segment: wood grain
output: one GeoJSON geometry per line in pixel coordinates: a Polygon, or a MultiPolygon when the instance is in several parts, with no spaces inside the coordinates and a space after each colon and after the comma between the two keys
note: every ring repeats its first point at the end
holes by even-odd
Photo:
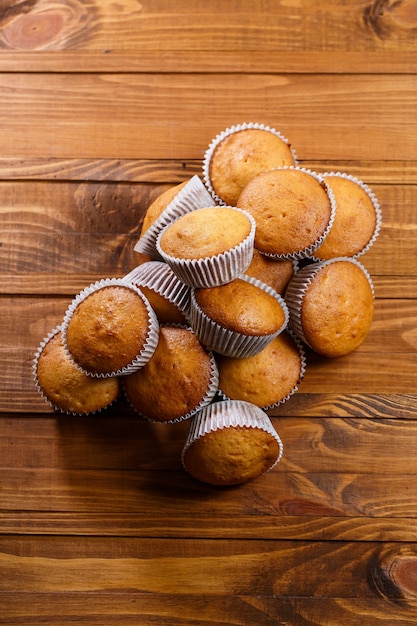
{"type": "Polygon", "coordinates": [[[9,626],[43,624],[197,626],[270,626],[280,624],[295,626],[409,626],[417,622],[417,497],[415,461],[417,453],[417,248],[416,244],[417,168],[417,17],[415,0],[334,1],[325,5],[317,0],[242,2],[167,0],[144,1],[6,0],[0,6],[0,482],[0,623],[9,626]],[[360,259],[373,277],[376,298],[373,324],[367,340],[353,355],[329,361],[307,350],[307,372],[294,397],[269,412],[284,444],[284,459],[269,473],[240,487],[217,489],[193,480],[182,468],[180,454],[190,424],[156,425],[138,417],[122,396],[113,406],[91,417],[70,416],[54,412],[37,393],[32,376],[33,355],[40,341],[58,324],[75,293],[102,276],[124,276],[141,260],[133,250],[147,207],[162,191],[202,171],[202,158],[211,139],[227,126],[248,120],[271,124],[289,138],[302,166],[320,172],[346,171],[369,184],[380,202],[384,221],[376,244],[360,259]]]}

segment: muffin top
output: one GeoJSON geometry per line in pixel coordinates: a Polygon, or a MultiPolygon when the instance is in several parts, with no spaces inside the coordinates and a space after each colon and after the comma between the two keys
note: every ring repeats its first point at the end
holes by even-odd
{"type": "Polygon", "coordinates": [[[233,132],[222,139],[216,146],[211,156],[208,168],[210,183],[217,196],[228,205],[235,206],[241,192],[250,180],[263,171],[282,166],[295,164],[294,157],[290,147],[279,135],[268,130],[253,128],[248,128],[233,132]]]}
{"type": "Polygon", "coordinates": [[[284,168],[261,173],[248,183],[239,196],[238,206],[252,215],[256,223],[254,247],[263,253],[294,258],[305,252],[325,235],[333,215],[333,207],[327,191],[318,179],[309,172],[296,168],[284,168]]]}
{"type": "Polygon", "coordinates": [[[292,260],[288,259],[277,259],[261,254],[258,250],[254,249],[252,259],[248,268],[246,269],[245,274],[259,280],[272,287],[279,295],[284,295],[286,286],[294,274],[294,265],[292,260]]]}
{"type": "Polygon", "coordinates": [[[121,285],[108,285],[95,290],[78,303],[71,315],[66,331],[66,346],[75,362],[86,371],[96,374],[107,374],[116,372],[130,364],[142,350],[148,337],[151,322],[150,313],[143,297],[132,288],[121,285]]]}
{"type": "Polygon", "coordinates": [[[360,346],[369,332],[373,316],[373,291],[368,278],[360,266],[346,260],[336,260],[319,269],[309,284],[303,298],[301,312],[301,323],[306,340],[312,349],[321,354],[328,357],[336,357],[348,354],[360,346]]]}
{"type": "Polygon", "coordinates": [[[303,374],[304,368],[303,356],[296,342],[287,332],[283,332],[272,340],[262,351],[253,356],[245,358],[235,358],[218,355],[216,357],[219,373],[219,389],[230,399],[250,402],[261,408],[268,408],[286,399],[296,388],[303,374]]]}
{"type": "Polygon", "coordinates": [[[191,329],[166,326],[161,326],[158,345],[152,357],[144,367],[123,378],[124,387],[127,397],[136,410],[149,419],[160,422],[164,422],[178,420],[196,410],[202,402],[209,401],[217,389],[217,368],[209,352],[204,348],[191,329]]]}
{"type": "Polygon", "coordinates": [[[256,336],[274,334],[284,325],[286,317],[284,309],[278,300],[264,289],[241,278],[237,278],[230,282],[217,287],[194,289],[194,296],[197,303],[206,316],[224,328],[239,333],[256,336]]]}
{"type": "Polygon", "coordinates": [[[196,479],[214,485],[231,485],[243,483],[256,477],[267,471],[274,465],[280,454],[279,444],[272,434],[259,428],[251,428],[239,426],[229,426],[208,432],[194,441],[183,453],[183,464],[187,471],[196,479]]]}
{"type": "Polygon", "coordinates": [[[315,257],[322,260],[343,256],[354,256],[359,254],[372,239],[377,225],[377,215],[374,203],[365,189],[355,180],[335,174],[331,174],[324,177],[324,181],[331,189],[335,198],[336,210],[334,221],[330,230],[324,241],[314,253],[315,257]]]}
{"type": "Polygon", "coordinates": [[[148,208],[143,219],[140,235],[141,237],[159,217],[179,192],[187,184],[187,180],[170,188],[157,197],[148,208]]]}
{"type": "Polygon", "coordinates": [[[242,243],[249,235],[253,227],[249,217],[243,212],[233,207],[217,207],[213,206],[195,210],[182,216],[163,230],[159,240],[160,246],[164,253],[174,258],[187,260],[202,259],[218,255],[230,250],[242,243]]]}
{"type": "Polygon", "coordinates": [[[62,342],[62,333],[59,331],[52,336],[41,349],[36,362],[35,372],[37,384],[45,397],[56,408],[60,409],[64,412],[85,414],[97,411],[111,404],[119,396],[120,385],[118,377],[104,378],[95,378],[81,372],[69,358],[62,342]]]}

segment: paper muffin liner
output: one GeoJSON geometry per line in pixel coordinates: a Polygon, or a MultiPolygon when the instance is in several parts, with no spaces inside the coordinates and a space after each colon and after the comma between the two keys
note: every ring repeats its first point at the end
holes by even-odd
{"type": "Polygon", "coordinates": [[[222,198],[218,196],[211,184],[210,173],[210,162],[214,151],[220,142],[230,135],[243,130],[251,129],[262,130],[270,132],[278,137],[290,148],[295,164],[298,164],[298,159],[294,149],[289,143],[288,139],[280,132],[274,128],[265,124],[248,122],[231,126],[218,134],[210,143],[204,155],[203,162],[203,179],[208,191],[217,204],[222,205],[226,205],[222,198]]]}
{"type": "Polygon", "coordinates": [[[178,307],[180,311],[186,314],[189,309],[190,299],[190,287],[181,281],[172,270],[167,263],[160,261],[148,261],[133,269],[131,272],[124,276],[124,280],[139,287],[148,287],[165,298],[171,303],[178,307]]]}
{"type": "MultiPolygon", "coordinates": [[[[335,176],[349,180],[355,183],[362,188],[362,189],[368,196],[373,205],[376,218],[375,228],[372,236],[367,244],[357,253],[351,256],[350,258],[358,258],[367,252],[375,242],[379,234],[382,223],[382,214],[379,202],[377,198],[369,186],[360,179],[349,174],[338,171],[326,172],[320,175],[324,182],[326,176],[335,176]]],[[[322,259],[314,256],[314,254],[310,257],[315,261],[321,261],[322,259]]],[[[337,212],[337,205],[335,200],[336,208],[337,212]]]]}
{"type": "Polygon", "coordinates": [[[181,455],[181,461],[185,470],[184,458],[186,451],[195,441],[209,433],[223,428],[242,427],[260,429],[272,435],[278,443],[279,449],[279,455],[273,464],[269,467],[267,471],[271,470],[281,459],[283,455],[283,444],[268,415],[260,408],[248,402],[237,400],[220,400],[209,405],[201,409],[193,418],[191,422],[190,427],[181,455]]]}
{"type": "Polygon", "coordinates": [[[330,231],[335,219],[336,209],[336,202],[333,192],[328,185],[324,185],[321,175],[314,171],[304,167],[298,166],[284,166],[282,167],[274,168],[269,171],[282,170],[294,170],[303,172],[311,176],[319,182],[328,196],[330,203],[330,213],[329,220],[325,229],[321,236],[317,238],[317,240],[301,250],[296,250],[290,253],[280,254],[269,253],[262,251],[262,254],[268,257],[278,259],[290,259],[298,261],[308,258],[312,258],[313,254],[323,242],[330,231]]]}
{"type": "Polygon", "coordinates": [[[115,403],[116,399],[95,410],[82,412],[70,411],[64,409],[53,403],[43,390],[40,384],[39,384],[37,372],[38,362],[45,347],[58,333],[62,331],[62,325],[60,324],[50,331],[46,337],[41,341],[35,353],[32,365],[32,375],[35,386],[38,392],[43,399],[51,408],[57,412],[67,415],[80,416],[84,416],[96,414],[109,407],[115,403]]]}
{"type": "MultiPolygon", "coordinates": [[[[294,394],[298,391],[299,385],[304,377],[306,369],[306,357],[304,349],[302,343],[291,329],[287,328],[283,332],[287,333],[293,341],[299,353],[300,357],[300,373],[298,379],[296,383],[287,395],[281,399],[271,404],[260,407],[263,411],[268,411],[281,405],[288,401],[294,394]]],[[[219,388],[218,392],[218,396],[223,400],[230,400],[232,399],[219,388]]]]}
{"type": "Polygon", "coordinates": [[[200,178],[195,174],[184,186],[167,206],[155,222],[149,227],[138,241],[134,247],[134,251],[147,255],[156,260],[161,260],[161,257],[156,248],[156,241],[159,234],[166,226],[174,221],[181,216],[198,208],[204,208],[213,204],[213,200],[200,178]]]}
{"type": "Polygon", "coordinates": [[[86,287],[76,295],[65,313],[62,325],[62,329],[63,343],[68,356],[71,360],[81,371],[90,376],[101,378],[113,376],[122,376],[127,375],[140,368],[152,357],[158,343],[159,333],[159,324],[156,315],[147,299],[137,286],[131,283],[127,283],[124,278],[106,278],[95,282],[86,287]],[[67,329],[74,312],[81,302],[93,293],[101,289],[112,286],[119,286],[131,289],[140,296],[144,303],[148,312],[148,324],[147,337],[141,350],[138,354],[129,364],[119,369],[109,373],[96,372],[88,371],[75,361],[67,346],[67,329]]]}
{"type": "Polygon", "coordinates": [[[250,264],[253,254],[253,249],[256,225],[254,218],[247,212],[241,209],[234,207],[225,206],[222,208],[228,208],[244,214],[249,220],[251,224],[250,232],[242,242],[229,250],[213,256],[199,259],[184,259],[174,257],[164,252],[161,248],[160,242],[165,230],[169,228],[169,225],[159,234],[156,245],[159,254],[181,281],[192,288],[218,286],[229,282],[244,272],[250,264]]]}
{"type": "MultiPolygon", "coordinates": [[[[136,414],[150,422],[161,424],[171,424],[181,422],[191,418],[204,407],[210,404],[217,393],[218,387],[218,380],[219,378],[217,364],[214,356],[211,351],[208,351],[211,364],[211,374],[208,388],[198,405],[188,412],[176,418],[169,420],[157,420],[148,416],[140,411],[130,400],[123,385],[123,389],[124,395],[127,401],[136,414]]],[[[160,327],[166,327],[185,328],[193,332],[194,332],[191,326],[178,324],[165,324],[160,327]]]]}
{"type": "Polygon", "coordinates": [[[351,257],[337,257],[325,261],[315,262],[308,265],[299,270],[296,275],[292,278],[285,293],[285,300],[287,304],[289,312],[289,327],[301,341],[310,347],[303,330],[302,321],[302,308],[304,297],[308,289],[310,284],[318,272],[323,268],[336,262],[345,261],[353,264],[360,268],[369,282],[373,297],[374,297],[374,286],[370,275],[366,268],[356,259],[351,257]]]}
{"type": "Polygon", "coordinates": [[[242,274],[239,278],[258,287],[276,299],[280,305],[284,313],[284,321],[282,325],[276,332],[266,335],[248,335],[224,328],[205,314],[197,303],[194,290],[191,291],[190,317],[190,322],[197,336],[203,344],[213,351],[226,356],[240,358],[248,357],[258,353],[275,337],[281,333],[287,326],[289,319],[289,313],[287,305],[283,297],[279,294],[271,287],[259,280],[242,274]]]}

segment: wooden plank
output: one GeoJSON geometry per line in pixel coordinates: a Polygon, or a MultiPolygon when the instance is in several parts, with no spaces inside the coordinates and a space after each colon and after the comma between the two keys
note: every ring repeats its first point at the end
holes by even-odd
{"type": "Polygon", "coordinates": [[[17,158],[24,154],[26,158],[48,157],[65,159],[70,158],[201,159],[207,145],[216,134],[231,124],[247,121],[256,121],[276,126],[289,140],[302,160],[326,160],[330,166],[332,160],[381,160],[381,146],[385,146],[388,159],[396,161],[417,160],[417,146],[413,139],[416,129],[417,88],[415,75],[264,75],[146,74],[123,75],[119,74],[0,74],[0,124],[2,128],[2,157],[17,158]],[[224,99],[238,104],[226,112],[224,106],[224,99]],[[210,116],[199,116],[194,112],[210,110],[210,116]]]}

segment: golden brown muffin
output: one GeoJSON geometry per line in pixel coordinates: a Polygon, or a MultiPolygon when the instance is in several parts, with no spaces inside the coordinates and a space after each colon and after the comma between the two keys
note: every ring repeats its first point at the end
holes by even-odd
{"type": "Polygon", "coordinates": [[[98,411],[108,406],[119,396],[120,384],[118,377],[104,378],[96,378],[85,374],[77,368],[69,358],[62,342],[62,334],[59,330],[42,344],[35,359],[34,368],[35,379],[39,390],[49,403],[55,408],[67,413],[86,414],[98,411]]]}
{"type": "Polygon", "coordinates": [[[351,353],[361,345],[368,334],[372,322],[374,305],[373,290],[370,278],[364,267],[348,257],[321,263],[315,263],[299,271],[289,284],[286,294],[286,301],[290,310],[290,326],[315,352],[333,358],[351,353]]]}
{"type": "Polygon", "coordinates": [[[330,230],[324,241],[314,253],[315,258],[322,260],[343,256],[358,256],[372,242],[379,220],[379,206],[364,184],[350,177],[339,174],[329,174],[324,176],[324,181],[330,188],[335,199],[336,209],[334,221],[330,230]]]}
{"type": "Polygon", "coordinates": [[[249,403],[234,401],[225,401],[212,404],[198,412],[194,420],[182,454],[182,463],[187,472],[196,479],[209,484],[220,486],[237,485],[253,479],[270,470],[281,458],[282,444],[269,419],[259,408],[249,403]]]}
{"type": "Polygon", "coordinates": [[[142,224],[140,236],[142,236],[155,221],[159,218],[162,213],[179,192],[186,185],[188,181],[185,181],[170,188],[157,197],[148,208],[145,214],[142,224]]]}
{"type": "Polygon", "coordinates": [[[224,395],[231,399],[250,402],[265,410],[288,399],[297,389],[304,372],[305,365],[303,352],[295,339],[285,331],[272,340],[260,353],[247,358],[234,358],[217,355],[216,359],[219,372],[219,388],[224,395]]]}
{"type": "Polygon", "coordinates": [[[67,312],[64,324],[64,343],[75,363],[89,374],[96,375],[112,375],[129,366],[148,350],[148,359],[153,351],[150,341],[151,338],[156,346],[158,327],[156,317],[145,297],[138,289],[116,280],[113,284],[96,285],[89,291],[75,299],[67,312]]]}
{"type": "Polygon", "coordinates": [[[282,166],[295,165],[295,158],[290,146],[284,138],[275,131],[257,128],[247,128],[231,132],[221,139],[210,153],[209,161],[206,166],[208,181],[217,198],[228,205],[235,206],[242,190],[255,176],[261,172],[282,166]]]}
{"type": "Polygon", "coordinates": [[[213,206],[195,210],[179,218],[164,230],[159,240],[161,249],[165,254],[177,259],[193,260],[216,256],[232,249],[239,245],[251,234],[252,224],[246,213],[232,207],[217,207],[213,206]]]}
{"type": "Polygon", "coordinates": [[[259,280],[272,287],[279,295],[284,295],[286,287],[289,281],[292,277],[294,273],[294,262],[289,259],[277,259],[261,254],[258,250],[254,249],[251,263],[245,272],[245,274],[259,280]]]}
{"type": "Polygon", "coordinates": [[[194,290],[194,296],[197,303],[206,316],[224,328],[247,335],[262,336],[276,333],[285,322],[285,310],[282,303],[264,289],[242,278],[238,278],[224,285],[210,288],[202,288],[194,290]]]}
{"type": "Polygon", "coordinates": [[[251,214],[256,221],[256,229],[254,247],[263,253],[289,258],[300,258],[307,255],[319,245],[328,230],[334,214],[334,208],[326,189],[316,176],[300,168],[283,168],[261,173],[248,183],[239,197],[238,206],[251,214]]]}
{"type": "Polygon", "coordinates": [[[184,312],[180,310],[178,306],[150,287],[146,286],[141,286],[139,287],[150,303],[157,317],[160,324],[185,324],[187,320],[184,312]]]}
{"type": "Polygon", "coordinates": [[[217,390],[218,374],[214,359],[202,345],[190,328],[184,328],[161,326],[158,345],[153,356],[145,366],[132,374],[124,377],[123,382],[126,395],[133,407],[146,418],[160,422],[171,422],[190,417],[198,408],[210,402],[217,390]]]}

